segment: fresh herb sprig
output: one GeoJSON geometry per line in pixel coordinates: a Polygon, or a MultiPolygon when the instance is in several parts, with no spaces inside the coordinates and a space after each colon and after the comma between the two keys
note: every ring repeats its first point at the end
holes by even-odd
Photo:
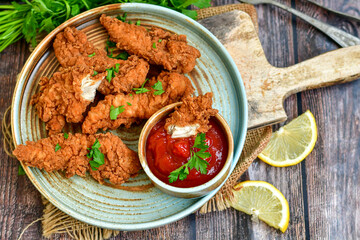
{"type": "MultiPolygon", "coordinates": [[[[109,4],[128,2],[139,2],[157,5],[172,9],[182,13],[194,19],[198,16],[196,10],[190,10],[187,8],[191,5],[201,8],[210,7],[210,0],[125,0],[24,0],[17,2],[13,2],[9,5],[0,5],[0,52],[4,50],[6,47],[22,38],[24,38],[35,47],[37,43],[36,36],[40,33],[45,32],[49,33],[58,26],[67,20],[75,16],[84,11],[97,7],[109,4]]],[[[126,17],[122,16],[125,22],[126,17]]]]}
{"type": "MultiPolygon", "coordinates": [[[[162,86],[162,82],[158,80],[152,87],[154,90],[157,90],[152,94],[156,95],[160,95],[164,93],[166,91],[164,91],[162,86]]],[[[145,81],[140,88],[133,88],[133,89],[137,95],[138,94],[145,93],[150,91],[150,90],[144,87],[144,86],[149,79],[146,79],[145,81]]]]}
{"type": "Polygon", "coordinates": [[[127,60],[129,56],[129,54],[125,51],[121,52],[117,55],[115,56],[113,55],[113,51],[116,50],[116,43],[109,40],[107,40],[105,50],[106,48],[107,54],[107,56],[111,58],[116,59],[127,60]]]}
{"type": "Polygon", "coordinates": [[[146,79],[140,88],[133,88],[133,89],[137,95],[138,94],[145,93],[150,91],[150,90],[144,87],[144,86],[149,79],[147,77],[146,79]]]}
{"type": "Polygon", "coordinates": [[[122,105],[120,106],[115,108],[112,104],[111,106],[110,109],[110,119],[112,120],[116,120],[118,115],[122,113],[122,111],[123,113],[125,109],[124,107],[126,106],[122,105]]]}
{"type": "Polygon", "coordinates": [[[98,166],[99,167],[104,164],[104,155],[100,150],[101,145],[99,142],[97,138],[96,140],[92,146],[91,148],[88,148],[89,152],[86,156],[89,158],[91,158],[93,159],[89,161],[91,169],[94,171],[98,170],[98,166]]]}
{"type": "Polygon", "coordinates": [[[164,91],[162,86],[162,82],[158,80],[158,82],[153,85],[152,88],[157,91],[154,92],[154,95],[160,95],[164,93],[166,91],[164,91]]]}
{"type": "MultiPolygon", "coordinates": [[[[106,69],[107,73],[106,79],[107,79],[109,83],[110,83],[113,77],[115,77],[115,73],[118,73],[119,71],[120,64],[118,62],[117,64],[116,62],[115,67],[111,67],[110,69],[106,69]]],[[[96,73],[97,75],[97,72],[96,73]]]]}
{"type": "Polygon", "coordinates": [[[18,176],[21,176],[26,175],[26,174],[22,166],[20,164],[18,167],[18,176]]]}
{"type": "Polygon", "coordinates": [[[169,183],[172,183],[180,179],[181,181],[187,178],[188,175],[190,170],[194,168],[202,174],[206,174],[207,172],[207,167],[209,164],[205,159],[211,157],[211,153],[205,151],[207,151],[209,147],[206,143],[205,141],[206,137],[205,133],[200,133],[196,136],[194,144],[191,148],[190,150],[190,154],[191,158],[188,162],[177,169],[171,172],[169,176],[168,175],[169,181],[169,183]],[[194,148],[196,148],[201,149],[195,153],[194,148]]]}

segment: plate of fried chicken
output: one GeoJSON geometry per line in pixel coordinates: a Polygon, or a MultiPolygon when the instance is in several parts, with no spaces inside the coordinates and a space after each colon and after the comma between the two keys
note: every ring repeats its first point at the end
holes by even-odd
{"type": "Polygon", "coordinates": [[[215,194],[216,190],[205,197],[194,199],[175,198],[164,193],[153,186],[141,167],[137,152],[138,137],[147,119],[163,107],[189,97],[212,92],[214,104],[228,123],[233,133],[235,147],[232,171],[239,157],[245,138],[247,123],[247,108],[245,92],[240,75],[232,59],[217,39],[201,25],[183,15],[168,9],[146,4],[115,4],[91,10],[72,18],[50,33],[37,47],[27,61],[20,75],[15,89],[12,106],[12,130],[16,148],[14,154],[22,163],[29,178],[41,193],[58,208],[77,219],[99,227],[121,230],[136,230],[157,227],[181,219],[199,208],[215,194]]]}

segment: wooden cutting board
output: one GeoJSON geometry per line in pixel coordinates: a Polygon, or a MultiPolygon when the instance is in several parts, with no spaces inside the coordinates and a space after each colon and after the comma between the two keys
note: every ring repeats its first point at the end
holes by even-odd
{"type": "Polygon", "coordinates": [[[302,91],[351,81],[360,78],[360,46],[356,46],[335,50],[318,56],[308,60],[286,68],[278,68],[271,65],[267,60],[257,33],[249,15],[239,10],[230,12],[200,20],[199,22],[212,32],[222,43],[226,48],[234,60],[243,79],[247,95],[249,114],[248,129],[274,124],[285,121],[287,118],[283,105],[285,98],[292,94],[302,91]]]}

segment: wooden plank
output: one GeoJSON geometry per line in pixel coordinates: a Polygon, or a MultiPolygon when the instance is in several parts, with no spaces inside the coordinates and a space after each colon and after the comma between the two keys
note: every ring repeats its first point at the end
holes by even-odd
{"type": "MultiPolygon", "coordinates": [[[[17,239],[23,229],[30,223],[42,215],[42,205],[40,195],[26,176],[17,176],[19,162],[9,157],[5,154],[1,141],[0,150],[0,192],[3,194],[0,194],[0,239],[17,239]]],[[[4,50],[0,55],[0,60],[2,64],[0,64],[0,118],[2,119],[5,111],[11,104],[12,93],[16,82],[16,77],[26,60],[29,54],[27,46],[24,41],[20,41],[4,50]]],[[[40,223],[37,223],[28,230],[24,235],[24,239],[39,239],[41,235],[40,223]]],[[[2,133],[0,133],[0,138],[3,138],[2,133]]]]}
{"type": "MultiPolygon", "coordinates": [[[[360,80],[351,83],[301,93],[301,113],[310,108],[317,120],[319,137],[314,150],[301,165],[305,167],[304,176],[306,185],[307,199],[306,211],[308,216],[309,238],[326,239],[360,239],[360,233],[359,227],[360,221],[360,192],[356,190],[360,185],[359,169],[360,141],[360,128],[359,124],[360,114],[360,80]]],[[[306,23],[297,20],[298,56],[300,61],[330,50],[338,47],[316,29],[310,29],[306,23]]],[[[360,24],[352,21],[347,21],[325,11],[310,4],[305,4],[301,1],[297,1],[296,6],[299,10],[308,12],[313,8],[312,15],[335,26],[353,34],[357,34],[360,24]]],[[[360,1],[350,1],[340,0],[338,1],[318,1],[328,7],[345,12],[359,15],[360,1]]]]}
{"type": "MultiPolygon", "coordinates": [[[[259,160],[255,161],[248,170],[251,180],[260,180],[268,182],[272,184],[280,190],[288,200],[290,208],[290,221],[288,229],[285,233],[272,229],[262,222],[258,223],[252,223],[250,239],[305,239],[305,221],[303,196],[301,188],[302,183],[301,166],[299,165],[288,168],[275,168],[264,163],[259,160]]],[[[294,49],[294,38],[293,19],[292,15],[280,9],[270,5],[258,5],[257,9],[259,21],[259,34],[264,50],[269,62],[273,65],[279,67],[286,67],[296,63],[294,49]]],[[[295,94],[286,99],[284,106],[289,120],[285,123],[297,116],[297,98],[295,94]]],[[[291,7],[291,0],[286,1],[279,1],[291,7]]],[[[273,130],[279,129],[280,125],[276,125],[273,130]]]]}

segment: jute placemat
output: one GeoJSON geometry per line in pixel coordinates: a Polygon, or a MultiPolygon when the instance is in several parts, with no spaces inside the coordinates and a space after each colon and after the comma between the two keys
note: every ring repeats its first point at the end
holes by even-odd
{"type": "MultiPolygon", "coordinates": [[[[203,206],[198,212],[205,213],[213,211],[220,211],[230,207],[228,201],[232,199],[232,188],[237,182],[242,174],[246,171],[253,161],[265,147],[269,140],[272,133],[272,127],[266,127],[248,131],[244,147],[238,163],[231,175],[219,192],[203,206]]],[[[86,224],[75,219],[59,210],[47,200],[43,198],[44,209],[42,218],[35,220],[32,224],[38,221],[42,221],[43,237],[49,237],[53,234],[58,233],[68,233],[73,239],[96,240],[108,239],[112,236],[116,236],[120,232],[100,228],[86,224]]],[[[198,10],[198,20],[234,10],[240,10],[249,14],[254,23],[256,30],[258,29],[256,9],[251,5],[247,4],[233,4],[228,5],[198,10]]],[[[2,126],[4,150],[9,156],[13,157],[12,152],[14,148],[11,132],[10,114],[11,110],[9,106],[4,115],[2,126]]],[[[25,227],[24,232],[31,224],[25,227]]],[[[246,82],[248,79],[242,79],[246,82]]]]}

